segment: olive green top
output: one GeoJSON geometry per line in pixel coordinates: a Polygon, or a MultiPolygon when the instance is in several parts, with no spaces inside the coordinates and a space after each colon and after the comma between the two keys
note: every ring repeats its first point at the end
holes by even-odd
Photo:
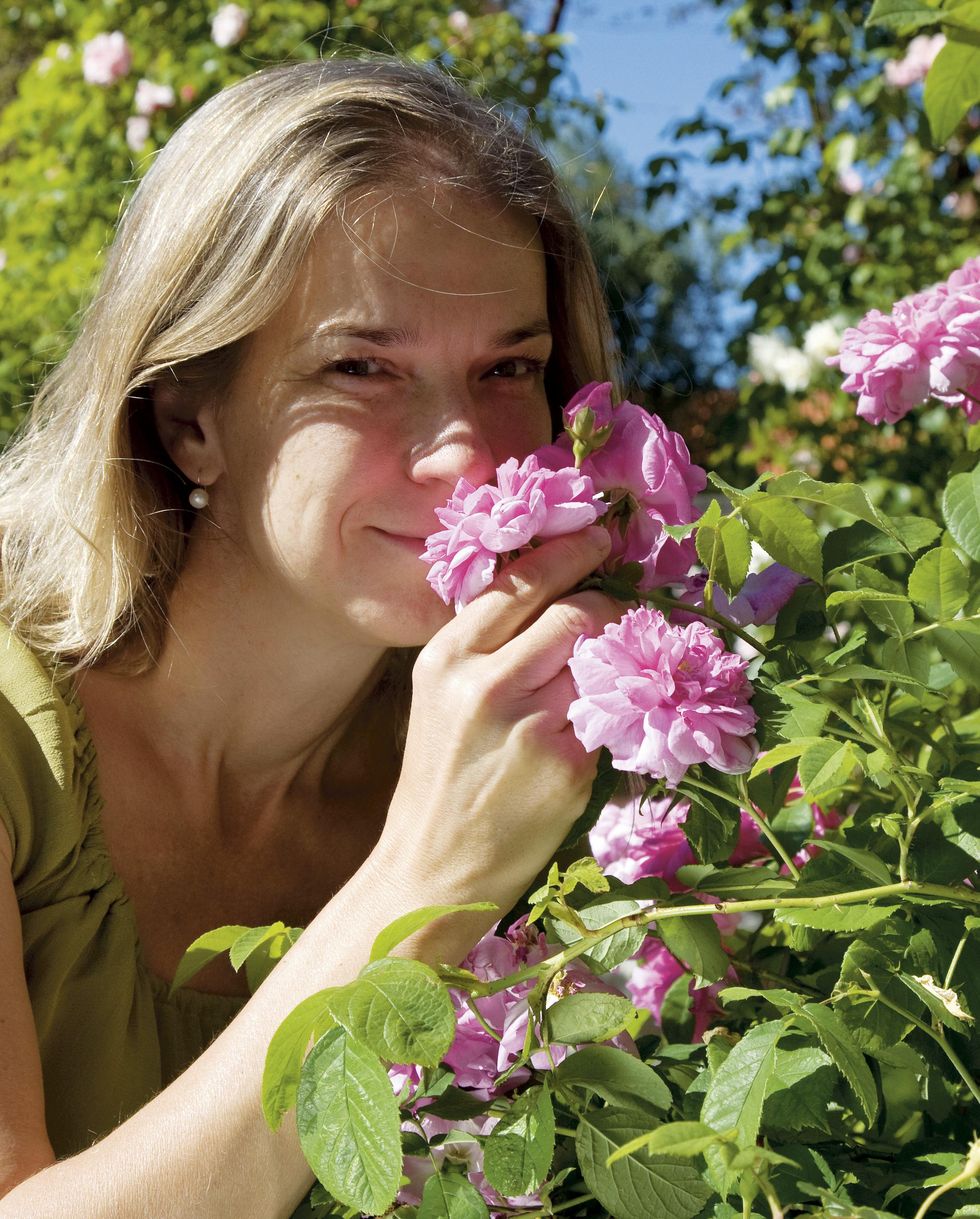
{"type": "Polygon", "coordinates": [[[67,680],[57,678],[0,622],[0,818],[13,843],[13,877],[21,917],[25,973],[36,1025],[43,1072],[47,1129],[55,1153],[60,1159],[83,1149],[131,1115],[191,1063],[243,1005],[244,999],[183,989],[168,997],[168,984],[151,973],[143,962],[132,905],[112,867],[101,827],[95,752],[80,706],[67,680]]]}

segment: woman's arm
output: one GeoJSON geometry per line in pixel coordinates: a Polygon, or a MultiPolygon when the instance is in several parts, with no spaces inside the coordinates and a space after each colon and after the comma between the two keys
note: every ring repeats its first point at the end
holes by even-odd
{"type": "MultiPolygon", "coordinates": [[[[403,913],[430,904],[491,900],[506,910],[555,849],[587,800],[594,764],[572,735],[566,715],[572,691],[565,662],[579,633],[595,633],[619,612],[612,602],[593,593],[556,602],[556,598],[597,566],[602,559],[604,530],[555,539],[520,559],[426,647],[418,670],[404,763],[381,840],[363,867],[321,912],[225,1031],[179,1078],[94,1147],[35,1173],[0,1200],[0,1219],[55,1219],[67,1214],[103,1219],[270,1219],[289,1216],[313,1182],[291,1117],[272,1133],[261,1115],[261,1082],[267,1046],[280,1023],[295,1006],[314,991],[351,980],[366,961],[377,932],[403,913]]],[[[494,920],[491,914],[468,914],[439,920],[400,949],[428,962],[457,962],[494,920]]],[[[22,1033],[18,1045],[0,1045],[0,1090],[6,1066],[38,1051],[22,1033]]],[[[0,1096],[0,1118],[14,1108],[9,1096],[0,1096]]],[[[39,1121],[36,1096],[26,1121],[39,1121]]],[[[7,993],[7,980],[0,975],[0,995],[7,993]]]]}

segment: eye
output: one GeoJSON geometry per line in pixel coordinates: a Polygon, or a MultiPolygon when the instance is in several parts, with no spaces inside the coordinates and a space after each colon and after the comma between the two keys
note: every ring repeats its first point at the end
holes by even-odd
{"type": "Polygon", "coordinates": [[[543,372],[545,365],[544,361],[530,357],[515,357],[501,361],[490,370],[489,376],[505,379],[510,379],[537,375],[543,372]]]}
{"type": "Polygon", "coordinates": [[[383,367],[379,361],[369,358],[352,358],[333,361],[324,367],[324,372],[331,373],[337,373],[343,376],[360,377],[368,377],[383,371],[383,367]]]}

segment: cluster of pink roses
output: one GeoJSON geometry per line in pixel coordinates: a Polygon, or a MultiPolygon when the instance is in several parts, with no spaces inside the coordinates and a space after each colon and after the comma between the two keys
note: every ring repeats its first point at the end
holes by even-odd
{"type": "Polygon", "coordinates": [[[945,281],[898,301],[888,314],[873,308],[857,326],[845,330],[838,355],[829,357],[826,363],[838,366],[845,377],[841,388],[858,396],[857,414],[873,423],[894,423],[932,398],[963,410],[971,424],[980,420],[980,258],[970,258],[945,281]]]}
{"type": "MultiPolygon", "coordinates": [[[[512,458],[497,470],[497,482],[476,488],[461,478],[447,506],[436,511],[443,528],[429,537],[422,558],[430,565],[428,580],[444,601],[462,608],[490,584],[503,562],[539,540],[578,530],[600,518],[614,543],[602,571],[611,576],[631,565],[641,592],[685,582],[697,556],[692,537],[671,538],[667,526],[691,524],[698,516],[693,497],[706,486],[704,470],[693,464],[683,439],[640,406],[626,401],[613,405],[610,383],[592,383],[575,395],[564,410],[565,432],[554,444],[536,451],[519,464],[512,458]]],[[[568,714],[577,736],[590,751],[606,745],[617,768],[679,783],[689,766],[703,761],[727,773],[748,769],[757,751],[745,660],[726,650],[720,638],[700,621],[672,625],[659,611],[640,606],[606,628],[598,639],[580,638],[569,663],[578,695],[568,714]]],[[[777,593],[758,594],[767,605],[790,594],[799,578],[788,572],[777,593]]],[[[749,613],[752,589],[741,596],[749,613]]]]}

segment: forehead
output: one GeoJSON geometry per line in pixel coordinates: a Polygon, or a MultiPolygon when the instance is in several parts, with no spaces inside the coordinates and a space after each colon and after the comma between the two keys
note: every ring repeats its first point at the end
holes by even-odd
{"type": "Polygon", "coordinates": [[[460,191],[446,188],[410,190],[379,189],[351,199],[322,225],[306,257],[289,296],[275,321],[277,328],[298,331],[339,315],[355,315],[368,323],[434,325],[493,324],[518,315],[547,315],[545,256],[535,221],[520,212],[475,201],[460,191]]]}

